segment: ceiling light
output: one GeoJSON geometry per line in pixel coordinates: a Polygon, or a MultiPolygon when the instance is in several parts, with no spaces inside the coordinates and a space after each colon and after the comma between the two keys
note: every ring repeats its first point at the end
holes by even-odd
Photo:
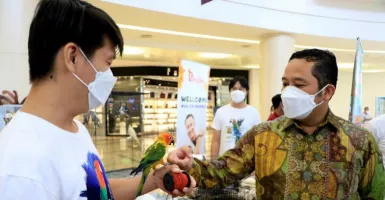
{"type": "Polygon", "coordinates": [[[261,67],[258,65],[247,65],[246,68],[251,69],[258,69],[261,67]]]}
{"type": "MultiPolygon", "coordinates": [[[[298,45],[294,45],[295,48],[304,49],[310,49],[314,48],[326,50],[332,51],[343,52],[356,52],[356,50],[354,49],[349,49],[333,48],[322,47],[314,46],[298,45]]],[[[385,54],[385,51],[377,50],[364,50],[363,49],[364,53],[375,54],[385,54]]]]}
{"type": "Polygon", "coordinates": [[[338,63],[337,66],[338,64],[338,68],[345,69],[350,69],[354,68],[354,63],[338,63]]]}
{"type": "Polygon", "coordinates": [[[126,29],[144,31],[158,33],[174,35],[190,37],[207,39],[218,40],[235,42],[246,43],[254,44],[258,44],[261,42],[257,40],[249,40],[245,39],[233,38],[226,37],[216,36],[201,34],[191,33],[175,31],[162,29],[158,29],[145,27],[135,26],[122,24],[118,24],[119,27],[123,29],[126,29]]]}
{"type": "Polygon", "coordinates": [[[124,47],[124,51],[123,54],[130,55],[138,55],[143,54],[145,50],[143,49],[132,47],[124,47]]]}
{"type": "Polygon", "coordinates": [[[218,59],[222,58],[226,58],[231,56],[230,54],[214,53],[200,53],[200,56],[204,58],[218,58],[218,59]]]}
{"type": "Polygon", "coordinates": [[[380,73],[385,72],[385,70],[363,70],[363,73],[380,73]]]}

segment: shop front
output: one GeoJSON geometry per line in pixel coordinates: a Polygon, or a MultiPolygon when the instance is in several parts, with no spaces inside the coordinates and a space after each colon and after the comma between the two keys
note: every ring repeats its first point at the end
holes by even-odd
{"type": "MultiPolygon", "coordinates": [[[[178,67],[126,67],[112,68],[113,74],[119,78],[106,105],[77,117],[88,129],[100,153],[104,163],[109,171],[135,167],[138,163],[142,155],[147,147],[152,144],[158,134],[163,132],[176,133],[177,113],[177,102],[178,92],[177,88],[178,76],[178,67]]],[[[248,77],[248,70],[235,70],[211,69],[208,94],[207,117],[207,130],[210,131],[216,109],[229,102],[229,97],[228,86],[233,76],[241,76],[248,77]]],[[[206,143],[210,143],[210,137],[206,143]]],[[[206,149],[210,147],[206,144],[206,149]]]]}

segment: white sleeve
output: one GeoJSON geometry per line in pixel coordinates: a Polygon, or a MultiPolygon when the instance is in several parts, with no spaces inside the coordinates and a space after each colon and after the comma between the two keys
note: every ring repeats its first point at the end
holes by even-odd
{"type": "Polygon", "coordinates": [[[385,165],[385,125],[385,115],[380,115],[382,116],[377,117],[365,124],[364,123],[364,128],[365,128],[372,133],[377,143],[379,148],[382,153],[384,165],[385,165]]]}
{"type": "Polygon", "coordinates": [[[56,200],[55,196],[45,188],[42,184],[37,181],[32,180],[27,178],[14,176],[7,176],[3,177],[0,177],[0,200],[22,200],[26,199],[31,200],[56,200]]]}
{"type": "Polygon", "coordinates": [[[221,118],[220,120],[221,114],[220,115],[221,110],[220,112],[221,108],[220,110],[219,108],[215,114],[213,121],[212,128],[218,131],[221,131],[222,128],[221,123],[221,118]]]}
{"type": "Polygon", "coordinates": [[[261,119],[259,111],[256,109],[255,108],[256,114],[255,119],[254,123],[256,123],[253,125],[257,125],[261,123],[261,119]]]}
{"type": "Polygon", "coordinates": [[[377,142],[378,142],[379,139],[378,136],[377,130],[374,128],[372,123],[370,122],[368,123],[363,124],[363,127],[369,131],[370,132],[371,132],[377,142]]]}

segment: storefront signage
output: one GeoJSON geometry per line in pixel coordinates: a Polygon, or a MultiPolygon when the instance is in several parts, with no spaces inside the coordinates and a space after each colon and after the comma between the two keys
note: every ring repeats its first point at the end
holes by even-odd
{"type": "Polygon", "coordinates": [[[194,154],[205,155],[206,127],[206,123],[208,99],[208,91],[210,71],[210,67],[206,65],[185,60],[181,60],[179,68],[178,87],[178,96],[177,103],[178,107],[177,114],[177,128],[176,143],[177,147],[186,146],[192,146],[194,154]]]}

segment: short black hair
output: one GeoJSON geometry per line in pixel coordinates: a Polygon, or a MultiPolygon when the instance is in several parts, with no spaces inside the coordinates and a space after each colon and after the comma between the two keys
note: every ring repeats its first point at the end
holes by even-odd
{"type": "Polygon", "coordinates": [[[40,80],[47,77],[53,71],[53,67],[57,53],[63,46],[70,42],[77,44],[82,49],[86,56],[90,58],[97,49],[103,47],[105,37],[107,37],[117,49],[122,56],[124,43],[122,35],[118,26],[110,16],[102,10],[93,6],[85,1],[79,0],[40,0],[35,12],[30,28],[29,33],[28,48],[30,72],[30,81],[32,82],[40,80]]]}
{"type": "Polygon", "coordinates": [[[335,55],[331,52],[327,50],[315,49],[306,49],[304,50],[298,51],[293,54],[292,55],[289,60],[290,61],[294,59],[304,59],[308,62],[314,62],[312,70],[312,74],[318,81],[318,86],[320,90],[328,84],[330,84],[336,87],[337,86],[338,72],[338,68],[336,59],[335,55]]]}
{"type": "Polygon", "coordinates": [[[191,117],[193,120],[194,118],[195,117],[191,114],[188,114],[185,119],[185,124],[187,120],[187,119],[191,117]]]}
{"type": "Polygon", "coordinates": [[[231,90],[238,81],[242,87],[246,89],[246,91],[249,91],[249,86],[248,81],[245,77],[239,76],[237,76],[233,78],[230,82],[229,87],[229,91],[231,91],[231,90]]]}
{"type": "Polygon", "coordinates": [[[282,94],[279,94],[275,95],[273,98],[272,96],[272,101],[271,99],[274,109],[277,109],[281,103],[282,102],[281,95],[282,94]]]}

